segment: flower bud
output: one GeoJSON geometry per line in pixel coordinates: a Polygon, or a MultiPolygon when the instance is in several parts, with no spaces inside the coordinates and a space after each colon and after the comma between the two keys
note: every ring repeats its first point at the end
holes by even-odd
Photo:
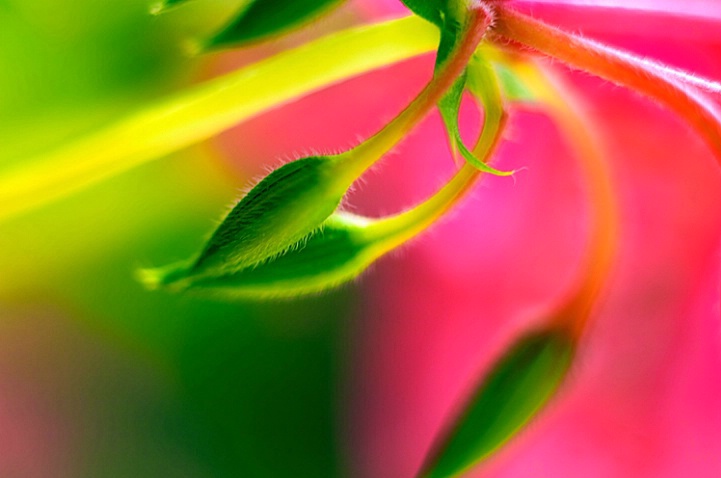
{"type": "Polygon", "coordinates": [[[336,162],[333,157],[313,156],[288,163],[270,173],[243,197],[224,219],[208,241],[203,250],[189,266],[182,264],[147,272],[142,276],[147,285],[167,285],[180,281],[193,281],[206,277],[216,277],[229,274],[278,255],[319,227],[337,208],[347,186],[336,178],[336,162]]]}
{"type": "Polygon", "coordinates": [[[261,263],[243,269],[234,273],[195,280],[189,284],[194,291],[207,292],[226,298],[269,298],[292,297],[322,292],[349,281],[360,275],[377,256],[373,254],[373,242],[366,233],[370,223],[367,219],[347,214],[336,213],[325,222],[322,228],[317,230],[285,253],[261,263]]]}
{"type": "Polygon", "coordinates": [[[463,410],[425,466],[419,476],[426,478],[437,478],[455,476],[482,460],[501,446],[530,421],[555,393],[565,377],[574,354],[575,340],[564,327],[552,326],[525,334],[512,345],[492,367],[489,373],[476,388],[463,410]]]}

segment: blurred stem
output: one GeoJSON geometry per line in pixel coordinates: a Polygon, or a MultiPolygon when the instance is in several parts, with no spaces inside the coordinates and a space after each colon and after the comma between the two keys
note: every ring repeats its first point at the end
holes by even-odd
{"type": "Polygon", "coordinates": [[[252,116],[342,80],[431,51],[438,45],[438,31],[434,26],[415,16],[339,32],[261,61],[226,75],[192,87],[146,106],[113,124],[101,128],[95,132],[41,155],[23,160],[13,169],[0,172],[0,221],[43,205],[126,170],[209,138],[252,116]]]}
{"type": "Polygon", "coordinates": [[[576,152],[582,168],[590,199],[591,213],[591,229],[589,233],[589,241],[579,276],[581,278],[569,295],[569,298],[554,315],[559,324],[568,327],[573,337],[578,338],[583,332],[604,285],[608,279],[617,247],[618,225],[618,210],[611,178],[611,174],[604,158],[604,149],[600,140],[593,134],[594,128],[582,106],[582,102],[572,93],[572,89],[559,78],[526,61],[514,67],[514,71],[526,79],[528,86],[543,105],[549,107],[547,111],[561,129],[570,145],[576,152]]]}
{"type": "Polygon", "coordinates": [[[464,403],[460,413],[439,436],[437,443],[430,451],[417,476],[430,478],[460,476],[497,451],[535,417],[561,386],[571,364],[576,346],[609,273],[616,246],[616,207],[609,174],[600,147],[576,99],[569,95],[566,86],[528,61],[516,61],[497,53],[497,58],[523,80],[538,101],[543,105],[557,122],[578,154],[589,191],[592,213],[592,225],[589,244],[579,280],[562,306],[551,315],[552,320],[541,329],[524,334],[506,350],[464,403]]]}
{"type": "Polygon", "coordinates": [[[558,29],[515,11],[501,2],[493,2],[498,21],[494,24],[494,33],[504,39],[514,41],[562,61],[574,67],[643,93],[663,103],[683,118],[702,136],[714,153],[721,163],[721,118],[709,99],[693,86],[681,82],[683,74],[670,74],[669,69],[659,66],[649,66],[649,62],[630,54],[558,29]]]}

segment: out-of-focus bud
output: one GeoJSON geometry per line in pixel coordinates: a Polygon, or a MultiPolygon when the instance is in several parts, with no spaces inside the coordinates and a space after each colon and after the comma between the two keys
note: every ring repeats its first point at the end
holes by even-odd
{"type": "Polygon", "coordinates": [[[495,362],[488,374],[478,385],[464,407],[424,466],[419,476],[425,478],[439,478],[456,476],[482,460],[504,444],[529,422],[557,391],[568,371],[574,354],[575,340],[565,327],[552,326],[524,334],[495,362]]]}

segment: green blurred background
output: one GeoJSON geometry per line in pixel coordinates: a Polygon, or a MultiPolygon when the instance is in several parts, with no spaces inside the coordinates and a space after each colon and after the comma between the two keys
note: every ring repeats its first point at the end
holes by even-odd
{"type": "MultiPolygon", "coordinates": [[[[230,174],[211,147],[201,146],[155,161],[48,206],[0,224],[0,406],[0,477],[220,477],[224,476],[317,477],[338,475],[338,400],[344,357],[339,348],[353,297],[349,289],[319,298],[263,304],[221,304],[197,298],[146,292],[133,278],[133,269],[178,260],[196,249],[246,178],[230,174]]],[[[205,0],[159,17],[148,15],[149,1],[58,0],[0,0],[0,175],[24,159],[105,124],[152,99],[173,92],[207,74],[207,59],[191,59],[183,54],[184,41],[215,29],[241,1],[205,0]]]]}

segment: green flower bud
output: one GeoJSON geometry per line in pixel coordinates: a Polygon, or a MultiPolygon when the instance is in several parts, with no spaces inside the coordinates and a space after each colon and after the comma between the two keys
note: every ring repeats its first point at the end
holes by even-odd
{"type": "Polygon", "coordinates": [[[338,179],[336,157],[313,156],[288,163],[270,173],[245,195],[225,218],[213,234],[204,249],[194,261],[143,273],[143,281],[150,286],[166,285],[185,280],[190,282],[207,277],[216,277],[232,273],[268,259],[281,253],[316,229],[336,210],[347,187],[344,181],[338,179]]]}
{"type": "MultiPolygon", "coordinates": [[[[304,238],[284,253],[234,271],[224,271],[218,266],[208,274],[187,274],[187,265],[181,264],[167,268],[144,271],[140,279],[151,286],[172,284],[174,288],[208,292],[225,297],[250,298],[291,297],[316,293],[336,287],[357,277],[382,255],[398,247],[428,228],[461,197],[479,175],[472,166],[466,165],[442,188],[434,196],[412,209],[396,215],[374,220],[344,213],[335,213],[318,229],[304,238]]],[[[238,234],[231,231],[229,237],[234,237],[238,234]]]]}
{"type": "Polygon", "coordinates": [[[430,457],[419,476],[426,478],[436,478],[456,476],[482,460],[503,445],[529,422],[557,391],[568,371],[575,349],[575,340],[565,327],[553,326],[525,334],[512,345],[492,367],[490,372],[475,390],[458,418],[430,457]]]}
{"type": "MultiPolygon", "coordinates": [[[[165,268],[143,271],[139,278],[151,288],[171,285],[180,288],[209,279],[218,279],[271,260],[318,229],[337,208],[344,194],[353,182],[409,132],[443,95],[463,69],[489,22],[489,17],[482,8],[473,17],[452,56],[411,104],[375,135],[349,151],[333,156],[315,156],[294,161],[272,172],[247,194],[226,217],[194,261],[165,268]]],[[[417,221],[415,216],[405,216],[401,219],[381,226],[382,236],[400,227],[408,229],[395,239],[384,238],[383,246],[374,258],[403,242],[410,230],[411,237],[418,233],[411,223],[421,224],[421,229],[428,227],[427,221],[417,221]]],[[[441,201],[445,201],[449,192],[456,197],[458,191],[446,190],[441,201]]],[[[426,216],[434,221],[439,214],[432,212],[426,216]]],[[[488,130],[495,137],[496,127],[488,130]]]]}
{"type": "Polygon", "coordinates": [[[349,281],[361,274],[379,255],[374,253],[374,242],[368,235],[372,222],[361,217],[340,213],[336,213],[325,222],[322,228],[313,233],[285,253],[262,263],[251,266],[231,274],[194,280],[189,285],[194,291],[207,292],[226,298],[268,298],[291,297],[316,293],[332,288],[349,281]]]}

